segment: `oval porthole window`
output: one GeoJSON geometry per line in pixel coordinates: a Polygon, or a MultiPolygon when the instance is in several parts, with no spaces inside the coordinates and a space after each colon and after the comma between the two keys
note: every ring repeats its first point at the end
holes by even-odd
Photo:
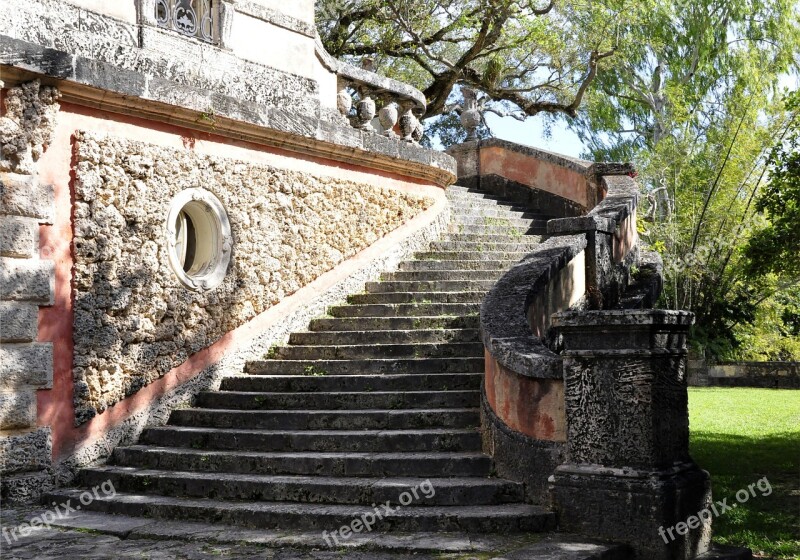
{"type": "Polygon", "coordinates": [[[232,239],[228,217],[220,201],[210,192],[201,188],[183,190],[172,200],[167,218],[166,226],[170,265],[180,282],[186,287],[195,290],[204,291],[216,288],[224,279],[231,259],[232,239]]]}

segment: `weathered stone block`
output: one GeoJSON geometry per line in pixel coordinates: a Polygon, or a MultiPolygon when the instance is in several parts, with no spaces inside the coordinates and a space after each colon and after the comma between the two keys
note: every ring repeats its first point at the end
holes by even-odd
{"type": "Polygon", "coordinates": [[[562,530],[604,540],[629,544],[634,550],[637,558],[652,560],[688,560],[706,552],[710,545],[711,534],[710,527],[711,510],[700,519],[698,514],[711,506],[711,491],[708,473],[691,464],[687,464],[670,472],[650,473],[610,469],[597,465],[567,465],[559,466],[551,480],[551,493],[559,518],[559,525],[562,530]],[[680,533],[676,529],[679,524],[685,525],[693,515],[699,520],[699,524],[680,533]]]}
{"type": "Polygon", "coordinates": [[[36,393],[34,388],[28,388],[24,389],[19,389],[13,392],[0,392],[0,430],[6,430],[29,428],[36,425],[36,393]]]}
{"type": "Polygon", "coordinates": [[[52,343],[35,343],[31,344],[4,344],[0,349],[0,389],[10,389],[26,385],[41,387],[48,387],[52,386],[53,366],[53,356],[52,343]]]}
{"type": "Polygon", "coordinates": [[[38,308],[37,304],[17,302],[0,302],[0,342],[30,342],[35,340],[38,332],[38,308]]]}
{"type": "Polygon", "coordinates": [[[563,346],[566,412],[568,424],[569,457],[571,462],[622,468],[666,468],[677,462],[690,461],[688,450],[688,405],[685,369],[686,353],[686,336],[694,317],[690,313],[655,310],[641,311],[566,312],[554,315],[554,326],[562,337],[563,346]]]}
{"type": "Polygon", "coordinates": [[[4,477],[9,474],[32,471],[49,468],[51,460],[51,437],[50,428],[39,428],[30,432],[0,437],[0,472],[4,477]]]}
{"type": "Polygon", "coordinates": [[[5,256],[18,257],[22,257],[26,258],[34,255],[37,249],[37,224],[30,220],[2,216],[0,219],[0,255],[5,256]]]}
{"type": "Polygon", "coordinates": [[[3,476],[0,480],[0,499],[5,503],[10,503],[29,504],[38,499],[45,493],[56,487],[56,478],[51,468],[45,470],[28,472],[7,476],[3,476]]]}
{"type": "Polygon", "coordinates": [[[565,386],[565,399],[568,428],[567,462],[557,468],[552,480],[551,493],[564,530],[624,543],[632,547],[637,557],[658,560],[687,560],[707,551],[710,544],[710,515],[686,527],[687,520],[710,505],[710,487],[708,474],[693,463],[689,455],[688,406],[686,375],[686,337],[694,316],[686,312],[655,310],[621,310],[615,311],[562,312],[554,315],[553,325],[561,340],[565,386]],[[673,537],[666,538],[662,531],[674,530],[680,523],[683,530],[673,537]]]}
{"type": "Polygon", "coordinates": [[[0,214],[37,218],[43,223],[53,224],[54,210],[54,194],[52,185],[42,185],[35,176],[6,173],[0,173],[0,214]]]}
{"type": "Polygon", "coordinates": [[[37,302],[46,305],[52,305],[54,296],[54,263],[48,260],[7,258],[0,258],[0,299],[5,300],[37,302]]]}

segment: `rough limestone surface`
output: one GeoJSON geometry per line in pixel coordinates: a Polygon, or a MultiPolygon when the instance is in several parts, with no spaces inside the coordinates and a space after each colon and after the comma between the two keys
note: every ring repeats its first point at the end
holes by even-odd
{"type": "Polygon", "coordinates": [[[0,171],[34,174],[34,165],[50,141],[55,124],[55,117],[59,109],[58,99],[60,95],[57,89],[52,87],[42,87],[39,79],[8,89],[4,101],[5,108],[4,116],[0,117],[0,171]]]}
{"type": "Polygon", "coordinates": [[[74,365],[76,422],[80,424],[151,382],[199,351],[374,242],[434,204],[431,199],[391,189],[274,168],[86,132],[77,132],[74,222],[74,365]],[[182,287],[169,264],[165,222],[172,198],[183,189],[201,187],[215,194],[227,211],[234,241],[232,260],[223,284],[209,292],[195,292],[182,287]]]}

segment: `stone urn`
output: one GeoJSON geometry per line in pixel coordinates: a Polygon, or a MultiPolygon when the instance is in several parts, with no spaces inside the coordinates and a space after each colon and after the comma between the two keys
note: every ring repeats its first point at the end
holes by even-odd
{"type": "Polygon", "coordinates": [[[384,134],[388,137],[396,137],[397,135],[393,130],[399,119],[399,111],[397,105],[394,103],[389,103],[382,108],[379,113],[379,121],[384,130],[384,134]]]}
{"type": "Polygon", "coordinates": [[[462,87],[462,92],[464,100],[460,117],[461,124],[468,131],[467,140],[477,140],[478,136],[477,131],[482,122],[482,116],[478,108],[477,91],[468,87],[462,87]]]}
{"type": "Polygon", "coordinates": [[[353,105],[352,98],[350,94],[346,89],[342,89],[337,95],[337,109],[344,119],[349,120],[349,115],[353,105]]]}
{"type": "Polygon", "coordinates": [[[376,103],[369,95],[365,95],[357,105],[357,115],[359,123],[359,127],[363,130],[372,130],[371,123],[376,114],[376,103]]]}

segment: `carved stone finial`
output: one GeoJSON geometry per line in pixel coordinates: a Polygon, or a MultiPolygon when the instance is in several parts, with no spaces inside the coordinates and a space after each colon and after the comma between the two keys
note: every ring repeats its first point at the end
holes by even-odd
{"type": "Polygon", "coordinates": [[[468,87],[462,87],[461,89],[464,100],[462,112],[460,118],[461,123],[467,131],[467,141],[478,139],[477,131],[482,122],[482,117],[478,107],[477,91],[468,87]]]}
{"type": "Polygon", "coordinates": [[[363,70],[370,72],[376,72],[376,64],[374,59],[369,57],[361,59],[361,66],[363,70]]]}
{"type": "Polygon", "coordinates": [[[397,135],[393,129],[397,125],[399,118],[399,111],[396,103],[392,102],[383,107],[380,111],[379,114],[380,123],[384,130],[384,135],[388,137],[396,137],[397,135]]]}

